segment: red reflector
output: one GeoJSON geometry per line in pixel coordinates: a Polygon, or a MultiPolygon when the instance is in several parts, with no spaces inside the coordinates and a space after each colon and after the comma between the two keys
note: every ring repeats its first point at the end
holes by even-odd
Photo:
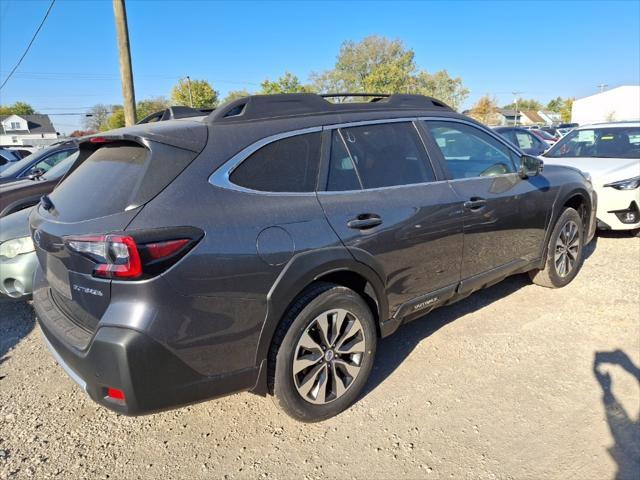
{"type": "Polygon", "coordinates": [[[123,401],[125,400],[125,396],[123,391],[115,388],[108,387],[107,390],[107,397],[117,400],[121,400],[123,401]]]}
{"type": "Polygon", "coordinates": [[[188,243],[190,239],[179,239],[177,240],[173,240],[155,243],[146,244],[145,246],[150,257],[154,260],[170,256],[178,251],[188,243]]]}

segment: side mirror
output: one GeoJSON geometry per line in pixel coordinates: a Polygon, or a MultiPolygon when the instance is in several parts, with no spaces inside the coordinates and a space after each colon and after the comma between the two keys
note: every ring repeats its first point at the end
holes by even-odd
{"type": "Polygon", "coordinates": [[[518,172],[521,178],[526,178],[538,175],[539,173],[543,171],[543,161],[536,157],[528,155],[523,155],[521,158],[520,167],[518,172]]]}
{"type": "Polygon", "coordinates": [[[28,178],[32,180],[40,177],[45,174],[45,170],[41,168],[37,168],[32,170],[31,170],[28,176],[28,178]]]}

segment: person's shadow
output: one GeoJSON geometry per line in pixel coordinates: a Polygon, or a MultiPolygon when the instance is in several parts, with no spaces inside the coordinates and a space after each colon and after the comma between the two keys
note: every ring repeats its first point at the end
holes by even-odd
{"type": "Polygon", "coordinates": [[[640,368],[636,367],[627,354],[620,350],[608,352],[596,352],[593,367],[594,374],[603,391],[603,402],[607,419],[611,433],[615,443],[612,447],[607,450],[619,467],[615,478],[619,480],[640,480],[640,419],[634,420],[625,410],[613,394],[611,389],[612,385],[611,375],[607,372],[603,371],[601,367],[605,364],[618,365],[634,377],[640,385],[640,368]]]}

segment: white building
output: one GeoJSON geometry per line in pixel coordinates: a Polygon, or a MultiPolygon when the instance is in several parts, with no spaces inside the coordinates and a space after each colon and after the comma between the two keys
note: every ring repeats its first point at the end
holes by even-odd
{"type": "Polygon", "coordinates": [[[48,116],[39,114],[29,115],[13,115],[0,115],[0,145],[21,145],[44,146],[56,142],[58,135],[48,116]]]}
{"type": "Polygon", "coordinates": [[[575,100],[572,107],[572,122],[582,125],[586,124],[613,121],[634,120],[640,120],[640,85],[630,85],[615,88],[583,98],[575,100]]]}

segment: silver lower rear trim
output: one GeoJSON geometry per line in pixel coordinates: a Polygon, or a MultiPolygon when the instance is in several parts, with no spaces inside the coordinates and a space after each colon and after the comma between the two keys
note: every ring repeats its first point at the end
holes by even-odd
{"type": "Polygon", "coordinates": [[[61,357],[53,347],[44,334],[41,335],[45,343],[55,360],[63,369],[67,374],[73,380],[86,392],[86,383],[61,357]]]}

